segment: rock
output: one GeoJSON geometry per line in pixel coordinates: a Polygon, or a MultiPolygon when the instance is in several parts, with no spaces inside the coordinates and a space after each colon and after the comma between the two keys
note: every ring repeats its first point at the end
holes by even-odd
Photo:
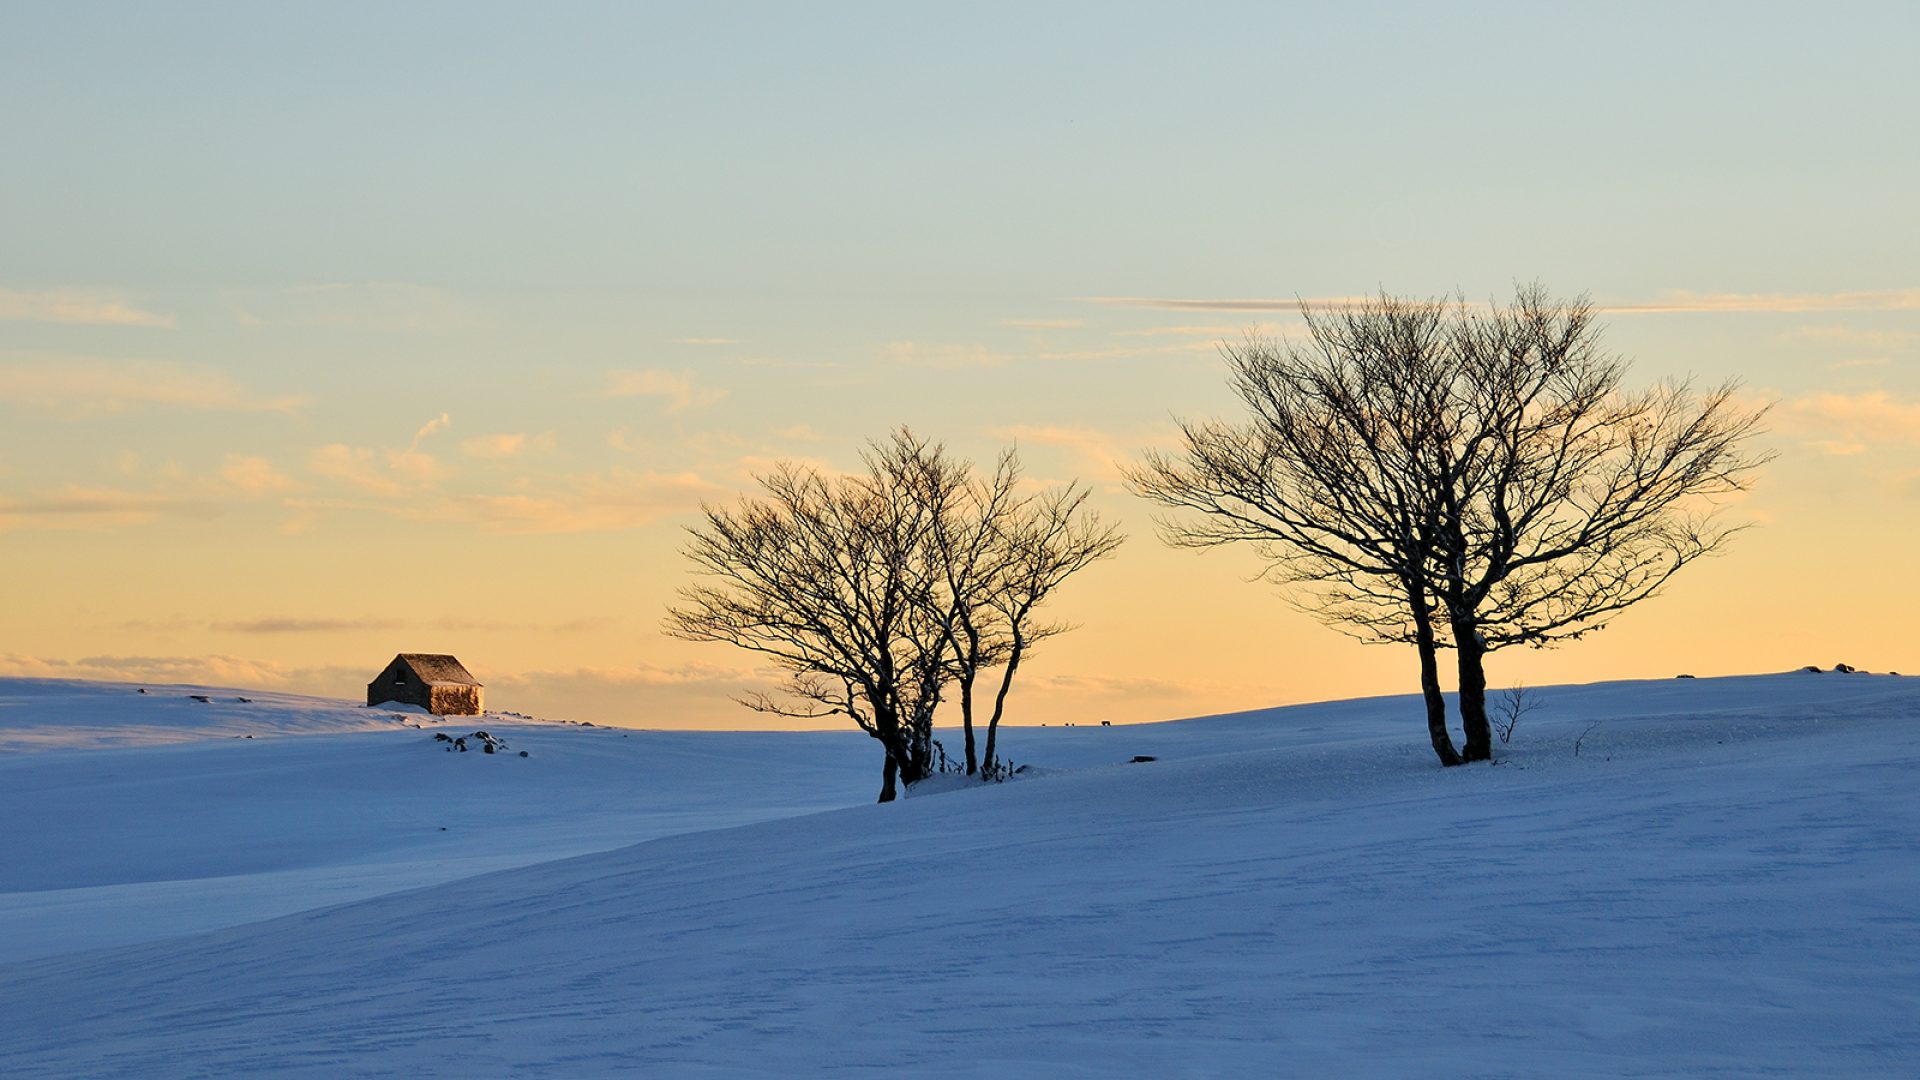
{"type": "Polygon", "coordinates": [[[1141,763],[1152,762],[1157,760],[1156,756],[1144,755],[1137,755],[1132,758],[1130,763],[1141,763]]]}
{"type": "Polygon", "coordinates": [[[1677,679],[1693,679],[1696,677],[1691,674],[1687,674],[1683,673],[1676,676],[1677,679]]]}
{"type": "Polygon", "coordinates": [[[1811,673],[1822,673],[1822,669],[1814,665],[1810,665],[1801,669],[1802,672],[1811,673]]]}
{"type": "Polygon", "coordinates": [[[1850,665],[1843,663],[1837,663],[1832,670],[1836,673],[1855,673],[1857,669],[1850,665]]]}
{"type": "Polygon", "coordinates": [[[519,752],[519,756],[522,758],[529,758],[529,752],[524,750],[519,752]]]}

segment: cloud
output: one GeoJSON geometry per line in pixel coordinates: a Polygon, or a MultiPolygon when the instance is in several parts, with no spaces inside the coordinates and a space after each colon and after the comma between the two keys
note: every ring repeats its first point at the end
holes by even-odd
{"type": "Polygon", "coordinates": [[[1041,329],[1067,329],[1083,327],[1085,324],[1084,320],[1074,319],[1010,319],[999,321],[997,325],[1012,328],[1041,329]]]}
{"type": "Polygon", "coordinates": [[[209,624],[211,629],[222,632],[254,635],[358,632],[395,629],[405,625],[400,620],[375,618],[350,619],[326,618],[267,617],[258,619],[235,621],[216,621],[209,624]]]}
{"type": "Polygon", "coordinates": [[[671,344],[697,346],[712,346],[733,345],[741,343],[735,339],[720,337],[688,337],[672,339],[671,344]]]}
{"type": "Polygon", "coordinates": [[[1111,306],[1190,311],[1274,311],[1297,312],[1306,307],[1324,307],[1367,302],[1371,297],[1281,298],[1267,299],[1245,298],[1165,298],[1126,296],[1088,296],[1075,298],[1082,302],[1111,306]]]}
{"type": "Polygon", "coordinates": [[[1682,290],[1671,291],[1655,301],[1600,305],[1601,310],[1613,313],[1718,313],[1735,312],[1798,313],[1822,311],[1896,311],[1920,309],[1920,289],[1889,290],[1803,294],[1759,293],[1695,293],[1682,290]]]}
{"type": "Polygon", "coordinates": [[[419,507],[400,507],[395,512],[428,521],[456,521],[492,531],[522,534],[552,534],[623,530],[647,525],[659,518],[696,509],[701,501],[722,494],[722,489],[691,472],[668,474],[617,470],[604,474],[568,478],[539,496],[524,494],[483,494],[447,497],[419,507]]]}
{"type": "Polygon", "coordinates": [[[293,396],[263,397],[250,393],[217,369],[153,361],[110,361],[65,357],[11,361],[0,367],[0,400],[69,417],[113,416],[149,407],[200,411],[285,412],[299,407],[303,400],[293,396]]]}
{"type": "MultiPolygon", "coordinates": [[[[1753,293],[1698,293],[1681,290],[1670,291],[1657,300],[1596,304],[1601,311],[1624,314],[1649,313],[1710,313],[1745,312],[1794,313],[1822,311],[1899,311],[1920,309],[1920,289],[1887,290],[1806,294],[1753,293]]],[[[1367,302],[1374,297],[1271,298],[1174,298],[1127,296],[1091,296],[1075,298],[1083,302],[1110,306],[1195,311],[1300,311],[1305,307],[1320,308],[1367,302]]]]}
{"type": "MultiPolygon", "coordinates": [[[[1174,700],[1203,696],[1217,696],[1224,692],[1248,691],[1256,688],[1202,680],[1188,680],[1141,676],[1050,674],[1035,673],[1029,677],[1023,674],[1022,686],[1043,695],[1082,698],[1102,698],[1174,700]]],[[[1273,692],[1263,687],[1254,697],[1271,696],[1273,692]]]]}
{"type": "Polygon", "coordinates": [[[485,325],[484,315],[448,289],[400,282],[369,282],[365,283],[325,283],[274,290],[233,291],[225,295],[238,321],[248,326],[280,326],[386,332],[444,334],[460,332],[485,325]]]}
{"type": "Polygon", "coordinates": [[[133,307],[117,295],[95,291],[64,289],[27,291],[0,288],[0,322],[12,321],[83,325],[128,326],[174,328],[175,317],[133,307]]]}
{"type": "Polygon", "coordinates": [[[1795,335],[1804,339],[1839,342],[1845,344],[1884,349],[1898,348],[1920,343],[1920,332],[1913,331],[1868,329],[1850,326],[1828,325],[1808,325],[1796,328],[1795,335]]]}
{"type": "Polygon", "coordinates": [[[280,472],[265,458],[235,454],[228,454],[220,473],[220,478],[233,488],[247,495],[263,495],[290,490],[298,486],[292,478],[280,472]]]}
{"type": "Polygon", "coordinates": [[[163,515],[204,517],[218,511],[213,502],[166,495],[68,485],[54,493],[37,495],[24,499],[0,498],[0,532],[18,529],[108,529],[150,522],[163,515]]]}
{"type": "Polygon", "coordinates": [[[372,449],[341,444],[328,444],[313,451],[309,458],[308,468],[318,475],[350,484],[377,495],[395,497],[432,486],[440,479],[442,472],[435,457],[418,451],[383,450],[378,456],[372,449]]]}
{"type": "Polygon", "coordinates": [[[1018,444],[1062,447],[1075,455],[1086,469],[1103,479],[1111,480],[1120,477],[1120,462],[1132,456],[1133,448],[1123,446],[1112,435],[1090,428],[1053,425],[1011,425],[993,429],[990,433],[996,438],[1011,440],[1018,444]]]}
{"type": "Polygon", "coordinates": [[[671,666],[638,663],[628,665],[586,666],[569,669],[537,670],[497,676],[500,685],[524,687],[542,684],[594,684],[610,687],[705,686],[727,687],[755,680],[757,674],[752,671],[699,663],[689,663],[671,666]]]}
{"type": "Polygon", "coordinates": [[[908,341],[885,342],[881,347],[882,354],[889,361],[900,365],[945,369],[1001,366],[1012,361],[1015,357],[979,344],[931,343],[908,341]]]}
{"type": "Polygon", "coordinates": [[[728,391],[721,388],[697,386],[691,372],[676,372],[649,370],[609,372],[608,383],[602,395],[608,397],[656,397],[662,399],[665,412],[671,415],[711,406],[727,396],[728,391]]]}
{"type": "Polygon", "coordinates": [[[531,437],[524,433],[502,433],[471,438],[461,441],[462,452],[472,457],[491,460],[507,459],[519,456],[530,449],[544,451],[553,449],[556,441],[555,436],[550,432],[531,437]]]}
{"type": "Polygon", "coordinates": [[[429,421],[416,432],[408,448],[408,453],[416,451],[423,440],[438,431],[450,426],[450,416],[444,412],[436,418],[429,421]]]}
{"type": "Polygon", "coordinates": [[[1248,335],[1259,337],[1275,337],[1284,333],[1304,330],[1304,325],[1297,322],[1282,323],[1265,321],[1256,321],[1234,325],[1183,325],[1148,327],[1119,331],[1117,336],[1128,337],[1141,336],[1202,337],[1217,341],[1228,338],[1241,339],[1248,335]]]}
{"type": "Polygon", "coordinates": [[[1859,454],[1874,444],[1920,444],[1920,401],[1900,399],[1882,389],[1857,393],[1817,393],[1784,401],[1772,412],[1771,419],[1786,430],[1826,437],[1811,441],[1813,445],[1827,453],[1841,455],[1859,454]]]}
{"type": "Polygon", "coordinates": [[[338,667],[288,668],[277,663],[223,654],[177,656],[97,655],[72,660],[0,653],[0,676],[75,679],[145,683],[180,683],[250,689],[292,690],[299,692],[342,693],[362,685],[370,672],[338,667]]]}

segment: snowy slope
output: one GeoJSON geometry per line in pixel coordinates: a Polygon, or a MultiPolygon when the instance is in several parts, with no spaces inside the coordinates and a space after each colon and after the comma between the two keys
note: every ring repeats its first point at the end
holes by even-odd
{"type": "MultiPolygon", "coordinates": [[[[1386,698],[1129,728],[1053,728],[1009,733],[1014,758],[1065,770],[1003,786],[701,831],[660,830],[647,842],[193,936],[0,965],[0,1054],[10,1076],[703,1076],[886,1075],[941,1076],[1914,1076],[1920,1063],[1920,679],[1827,674],[1552,688],[1495,765],[1442,771],[1431,760],[1414,702],[1386,698]]],[[[871,797],[869,748],[848,740],[857,797],[871,797]]],[[[774,795],[772,782],[738,789],[742,805],[774,795]]],[[[735,765],[793,753],[728,751],[735,765]]]]}
{"type": "Polygon", "coordinates": [[[860,733],[629,732],[492,715],[448,724],[419,710],[362,707],[337,701],[201,687],[147,687],[46,680],[0,680],[0,747],[0,809],[11,835],[0,868],[0,961],[142,941],[236,924],[515,866],[633,844],[639,840],[849,805],[877,787],[877,755],[860,733]],[[483,729],[507,742],[505,754],[451,753],[432,733],[462,735],[483,729]]]}

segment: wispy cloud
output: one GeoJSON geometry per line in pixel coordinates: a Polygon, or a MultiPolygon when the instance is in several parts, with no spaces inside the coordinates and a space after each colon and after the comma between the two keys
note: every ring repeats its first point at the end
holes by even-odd
{"type": "Polygon", "coordinates": [[[460,445],[463,452],[469,456],[489,460],[511,459],[530,451],[551,451],[558,442],[554,433],[546,432],[531,436],[525,433],[501,433],[471,438],[462,441],[460,445]]]}
{"type": "MultiPolygon", "coordinates": [[[[1654,300],[1608,302],[1595,305],[1604,311],[1619,314],[1756,312],[1793,313],[1832,311],[1895,311],[1920,309],[1920,288],[1890,290],[1792,294],[1780,293],[1707,293],[1673,290],[1654,300]]],[[[1374,299],[1362,296],[1306,298],[1178,298],[1130,296],[1089,296],[1076,298],[1083,302],[1108,306],[1189,311],[1261,311],[1296,312],[1306,308],[1338,307],[1374,299]]]]}
{"type": "Polygon", "coordinates": [[[995,428],[990,432],[995,438],[1009,440],[1021,446],[1050,446],[1066,450],[1078,460],[1080,468],[1104,481],[1117,480],[1121,474],[1121,464],[1134,454],[1138,448],[1111,434],[1091,428],[1060,425],[1012,425],[995,428]]]}
{"type": "Polygon", "coordinates": [[[155,361],[111,361],[86,358],[36,356],[0,364],[0,401],[45,410],[65,417],[89,417],[118,415],[143,408],[167,408],[205,411],[286,412],[304,403],[298,396],[265,397],[249,391],[217,369],[155,361]]]}
{"type": "Polygon", "coordinates": [[[1088,296],[1075,298],[1082,302],[1110,306],[1187,311],[1262,311],[1297,312],[1306,307],[1323,307],[1365,302],[1369,297],[1283,298],[1178,298],[1123,296],[1088,296]]]}
{"type": "Polygon", "coordinates": [[[246,495],[266,495],[295,489],[298,485],[291,477],[279,471],[266,458],[229,453],[220,471],[220,477],[227,485],[246,495]]]}
{"type": "Polygon", "coordinates": [[[1602,310],[1614,313],[1726,313],[1735,312],[1796,313],[1838,311],[1887,311],[1920,310],[1920,289],[1897,289],[1891,290],[1793,294],[1777,293],[1703,293],[1671,291],[1654,301],[1599,304],[1602,310]]]}
{"type": "Polygon", "coordinates": [[[349,484],[376,495],[393,497],[431,487],[442,477],[442,471],[435,457],[416,450],[403,451],[387,449],[377,453],[372,449],[335,443],[316,448],[309,457],[308,468],[319,476],[349,484]]]}
{"type": "Polygon", "coordinates": [[[881,347],[882,355],[891,362],[902,365],[946,369],[1001,366],[1012,361],[1014,356],[980,344],[936,343],[908,341],[885,342],[881,347]]]}
{"type": "Polygon", "coordinates": [[[164,515],[204,517],[217,511],[217,504],[210,500],[113,489],[68,485],[54,492],[37,494],[26,498],[0,498],[0,532],[19,529],[108,529],[148,523],[164,515]]]}
{"type": "Polygon", "coordinates": [[[509,673],[498,677],[499,684],[519,687],[556,683],[591,683],[615,687],[681,686],[698,685],[725,687],[740,684],[754,679],[757,672],[701,663],[691,663],[669,666],[639,663],[628,665],[593,666],[509,673]]]}
{"type": "Polygon", "coordinates": [[[1875,445],[1899,445],[1920,444],[1920,401],[1899,398],[1883,389],[1854,393],[1817,393],[1783,401],[1773,412],[1770,419],[1781,429],[1810,436],[1810,444],[1826,453],[1847,456],[1863,453],[1875,445]]]}
{"type": "Polygon", "coordinates": [[[444,412],[436,418],[430,420],[417,430],[408,448],[408,452],[417,451],[420,444],[424,439],[438,431],[449,427],[451,422],[448,414],[444,412]]]}
{"type": "Polygon", "coordinates": [[[97,655],[72,660],[0,653],[0,676],[170,683],[194,683],[233,686],[241,688],[278,688],[287,685],[290,673],[278,664],[219,654],[196,656],[141,656],[97,655]]]}
{"type": "Polygon", "coordinates": [[[282,289],[234,291],[225,295],[236,320],[248,326],[274,326],[404,333],[448,334],[485,326],[485,314],[449,289],[403,282],[367,282],[363,283],[323,283],[282,289]]]}
{"type": "Polygon", "coordinates": [[[105,292],[70,289],[40,290],[17,290],[0,288],[0,321],[14,321],[80,325],[126,326],[172,328],[176,324],[173,316],[136,308],[119,295],[105,292]]]}
{"type": "Polygon", "coordinates": [[[609,372],[607,385],[602,395],[609,397],[651,397],[661,399],[665,413],[677,414],[711,406],[727,396],[728,391],[722,388],[699,386],[691,372],[684,371],[676,372],[655,369],[609,372]]]}
{"type": "Polygon", "coordinates": [[[399,620],[388,618],[363,618],[357,619],[331,618],[267,617],[248,620],[211,622],[210,627],[219,632],[261,635],[359,632],[396,629],[406,624],[399,620]]]}
{"type": "Polygon", "coordinates": [[[1842,344],[1881,349],[1891,349],[1920,345],[1920,331],[1875,329],[1838,325],[1809,325],[1797,327],[1794,332],[1797,337],[1810,340],[1835,342],[1842,344]]]}
{"type": "Polygon", "coordinates": [[[1067,329],[1083,327],[1085,323],[1083,319],[1011,319],[999,321],[997,325],[1012,328],[1039,329],[1067,329]]]}
{"type": "Polygon", "coordinates": [[[437,498],[424,504],[396,504],[388,508],[400,516],[435,522],[455,522],[491,531],[522,534],[555,534],[622,530],[644,526],[667,516],[696,510],[701,501],[723,493],[719,487],[690,472],[668,474],[615,470],[608,473],[567,478],[545,488],[540,495],[522,493],[457,495],[437,498]]]}

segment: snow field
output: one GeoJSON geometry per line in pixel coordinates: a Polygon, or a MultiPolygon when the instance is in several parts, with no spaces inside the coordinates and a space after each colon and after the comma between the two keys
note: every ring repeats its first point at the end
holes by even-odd
{"type": "MultiPolygon", "coordinates": [[[[660,815],[727,764],[734,813],[784,797],[753,825],[683,811],[639,843],[111,951],[69,952],[0,966],[0,1054],[11,1076],[864,1076],[1914,1076],[1920,1056],[1920,683],[1882,676],[1779,676],[1548,688],[1496,765],[1442,771],[1426,748],[1416,703],[1388,698],[1128,728],[1020,729],[1006,734],[1013,758],[1063,771],[995,787],[808,814],[781,790],[845,755],[843,805],[871,799],[878,764],[862,736],[824,737],[807,765],[774,735],[728,734],[709,763],[683,758],[653,781],[660,815]]],[[[560,758],[559,746],[633,746],[682,736],[563,728],[521,765],[560,758]]],[[[289,759],[363,751],[352,735],[282,738],[289,759]]],[[[538,846],[535,800],[495,784],[491,799],[522,807],[523,851],[538,846]]],[[[421,776],[363,765],[353,799],[421,776]]],[[[355,857],[346,836],[332,859],[416,859],[406,842],[355,857]]],[[[644,828],[648,810],[601,795],[630,828],[644,828]]],[[[526,788],[549,798],[592,768],[526,788]]],[[[488,726],[517,749],[535,734],[488,726]]],[[[42,764],[118,751],[34,755],[42,764]]],[[[592,812],[572,805],[549,823],[592,812]]]]}

